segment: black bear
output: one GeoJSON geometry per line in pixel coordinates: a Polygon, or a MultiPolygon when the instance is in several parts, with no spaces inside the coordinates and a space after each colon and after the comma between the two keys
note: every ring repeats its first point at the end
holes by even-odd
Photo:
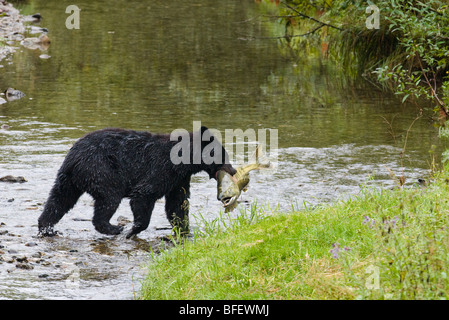
{"type": "Polygon", "coordinates": [[[178,227],[182,230],[188,230],[188,201],[191,175],[205,170],[211,178],[216,178],[218,170],[223,170],[234,176],[236,171],[229,162],[227,152],[205,126],[195,133],[187,133],[188,149],[182,148],[173,153],[180,139],[173,140],[169,134],[153,134],[149,132],[127,130],[114,128],[99,130],[88,134],[78,140],[71,148],[58,172],[57,177],[43,211],[38,220],[39,233],[44,236],[52,236],[56,234],[53,227],[75,204],[81,195],[86,192],[94,198],[94,214],[92,222],[96,230],[101,233],[111,235],[118,235],[124,228],[110,224],[110,220],[124,197],[130,198],[130,204],[134,219],[133,226],[126,237],[128,238],[144,230],[148,227],[156,200],[165,196],[165,207],[166,215],[173,227],[178,227]],[[221,148],[215,154],[221,161],[211,161],[197,155],[209,149],[211,157],[218,148],[209,148],[212,141],[221,148]],[[183,156],[188,161],[173,161],[173,154],[183,156]],[[200,137],[199,148],[194,145],[199,133],[200,137]],[[204,138],[206,132],[210,140],[204,138]]]}

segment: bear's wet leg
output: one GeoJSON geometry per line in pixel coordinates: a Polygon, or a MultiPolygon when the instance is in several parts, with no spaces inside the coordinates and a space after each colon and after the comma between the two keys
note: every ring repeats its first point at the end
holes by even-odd
{"type": "Polygon", "coordinates": [[[189,219],[188,215],[189,211],[189,204],[188,199],[190,195],[189,186],[189,182],[180,187],[176,188],[169,192],[165,197],[166,201],[165,205],[165,209],[166,215],[168,219],[173,227],[178,229],[182,234],[189,234],[189,219]]]}
{"type": "Polygon", "coordinates": [[[38,224],[39,234],[43,236],[53,236],[57,233],[53,230],[53,226],[60,221],[63,216],[74,206],[83,192],[73,186],[66,176],[60,173],[51,191],[43,211],[38,220],[38,224]]]}
{"type": "Polygon", "coordinates": [[[97,231],[103,234],[112,235],[116,235],[120,234],[123,229],[123,227],[110,224],[110,220],[117,209],[121,201],[121,198],[114,199],[111,195],[108,199],[103,198],[99,198],[95,199],[94,212],[94,216],[92,221],[94,226],[97,231]]]}
{"type": "Polygon", "coordinates": [[[126,237],[128,239],[134,235],[148,228],[154,207],[155,201],[147,198],[132,198],[130,201],[130,205],[133,213],[134,219],[133,227],[128,233],[126,237]]]}

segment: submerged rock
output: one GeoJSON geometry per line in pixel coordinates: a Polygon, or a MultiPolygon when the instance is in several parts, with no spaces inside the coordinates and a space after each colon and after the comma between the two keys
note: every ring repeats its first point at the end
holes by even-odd
{"type": "Polygon", "coordinates": [[[17,100],[22,98],[26,95],[24,93],[19,90],[13,89],[15,88],[8,88],[4,93],[7,100],[10,101],[17,100]]]}
{"type": "Polygon", "coordinates": [[[133,222],[127,218],[123,216],[119,216],[117,219],[117,225],[120,226],[125,226],[130,223],[133,222]]]}
{"type": "Polygon", "coordinates": [[[41,22],[42,16],[38,13],[27,16],[22,16],[19,11],[10,4],[5,1],[0,0],[0,39],[4,39],[4,44],[0,48],[0,61],[8,57],[18,49],[17,42],[20,42],[24,46],[30,49],[36,49],[38,48],[44,51],[49,47],[50,41],[47,35],[48,29],[41,27],[26,25],[32,23],[41,22]],[[26,33],[34,34],[35,33],[42,33],[39,38],[25,38],[24,35],[26,33]]]}
{"type": "Polygon", "coordinates": [[[29,33],[32,34],[47,33],[50,31],[46,28],[45,28],[34,26],[30,26],[27,28],[29,33]]]}
{"type": "Polygon", "coordinates": [[[16,266],[16,268],[27,270],[31,270],[35,268],[33,266],[26,263],[17,263],[16,266]]]}
{"type": "Polygon", "coordinates": [[[0,18],[0,38],[5,40],[6,44],[0,47],[0,60],[4,59],[9,55],[13,53],[17,48],[13,45],[9,45],[9,41],[16,41],[25,31],[25,27],[22,22],[23,20],[20,15],[19,11],[10,4],[4,1],[0,1],[0,12],[2,15],[0,18]]]}
{"type": "Polygon", "coordinates": [[[15,261],[13,257],[9,256],[5,256],[3,259],[4,262],[9,263],[14,263],[14,261],[15,261]]]}
{"type": "Polygon", "coordinates": [[[19,176],[15,177],[15,176],[8,175],[0,178],[0,182],[18,183],[23,183],[28,181],[24,178],[25,177],[19,176]]]}
{"type": "Polygon", "coordinates": [[[25,47],[32,50],[36,49],[40,49],[43,51],[47,50],[49,46],[51,41],[50,40],[46,33],[42,33],[37,39],[36,37],[28,38],[23,39],[20,43],[25,47]]]}
{"type": "Polygon", "coordinates": [[[38,245],[37,244],[36,242],[27,242],[26,241],[25,246],[29,247],[33,247],[38,245]]]}
{"type": "Polygon", "coordinates": [[[22,263],[26,263],[28,262],[28,258],[25,256],[19,256],[21,257],[17,257],[14,259],[18,262],[22,263]]]}
{"type": "Polygon", "coordinates": [[[24,21],[29,22],[40,22],[42,19],[42,17],[40,13],[36,13],[36,14],[25,16],[23,17],[24,21]]]}

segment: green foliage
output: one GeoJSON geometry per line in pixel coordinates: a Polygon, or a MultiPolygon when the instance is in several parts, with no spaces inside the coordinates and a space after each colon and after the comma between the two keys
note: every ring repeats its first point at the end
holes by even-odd
{"type": "Polygon", "coordinates": [[[400,0],[389,0],[367,1],[344,0],[322,1],[291,0],[281,2],[282,19],[278,20],[286,26],[286,36],[288,28],[295,28],[300,31],[295,32],[289,31],[287,40],[289,46],[298,49],[312,39],[330,45],[326,53],[342,65],[346,70],[356,72],[367,77],[377,77],[378,81],[402,97],[403,102],[411,97],[429,99],[435,103],[435,110],[440,111],[447,117],[449,98],[447,94],[449,67],[448,63],[449,43],[449,17],[447,0],[410,1],[400,0]],[[369,5],[376,5],[380,11],[380,29],[369,29],[365,26],[369,15],[366,10],[369,5]]]}
{"type": "Polygon", "coordinates": [[[376,69],[379,81],[391,80],[397,86],[396,93],[404,96],[403,101],[410,96],[435,100],[437,108],[447,114],[447,107],[446,98],[442,98],[438,91],[438,85],[448,80],[447,75],[448,68],[447,57],[449,50],[449,38],[446,36],[449,30],[449,15],[446,14],[447,4],[438,0],[431,0],[426,2],[397,0],[389,1],[384,0],[379,3],[386,13],[385,20],[388,26],[388,32],[394,35],[398,42],[398,49],[402,54],[400,60],[395,63],[386,64],[376,69]]]}
{"type": "Polygon", "coordinates": [[[232,217],[223,216],[210,222],[203,221],[205,231],[199,232],[190,240],[152,257],[141,293],[141,299],[445,299],[449,298],[449,280],[447,272],[449,265],[449,201],[446,196],[449,191],[449,174],[445,171],[438,175],[429,187],[394,190],[371,189],[363,188],[359,196],[334,204],[287,214],[255,206],[232,217]]]}
{"type": "Polygon", "coordinates": [[[141,298],[146,299],[285,299],[333,297],[344,299],[351,298],[352,294],[343,284],[344,280],[340,276],[341,267],[332,260],[329,250],[338,239],[342,244],[355,235],[357,226],[351,223],[355,218],[344,218],[340,215],[324,214],[318,211],[307,210],[299,214],[283,214],[270,209],[253,206],[250,210],[242,210],[238,215],[231,218],[222,216],[217,220],[206,222],[203,228],[207,233],[197,233],[192,240],[154,257],[149,267],[148,276],[142,287],[141,298]]]}
{"type": "Polygon", "coordinates": [[[447,211],[449,202],[443,196],[448,191],[447,178],[440,177],[437,183],[424,191],[419,189],[397,192],[392,196],[388,196],[388,206],[378,206],[377,210],[364,217],[362,232],[372,232],[373,239],[372,262],[373,270],[377,270],[378,286],[373,288],[367,285],[367,274],[352,275],[358,280],[358,299],[447,299],[449,295],[449,280],[446,273],[449,262],[449,235],[447,227],[448,221],[447,211]]]}

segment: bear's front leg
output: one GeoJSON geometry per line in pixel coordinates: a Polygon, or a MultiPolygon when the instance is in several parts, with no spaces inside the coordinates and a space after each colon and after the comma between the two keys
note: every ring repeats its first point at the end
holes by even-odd
{"type": "Polygon", "coordinates": [[[123,227],[110,224],[110,220],[117,209],[121,201],[121,198],[115,198],[111,196],[110,199],[106,200],[103,198],[99,198],[95,199],[94,212],[94,216],[92,222],[94,226],[97,231],[103,234],[112,235],[116,235],[120,234],[123,229],[123,227]]]}
{"type": "Polygon", "coordinates": [[[146,230],[150,222],[151,217],[155,202],[154,200],[149,200],[146,196],[141,198],[133,198],[130,200],[130,204],[134,217],[134,221],[132,229],[127,233],[126,238],[128,239],[144,230],[146,230]]]}

